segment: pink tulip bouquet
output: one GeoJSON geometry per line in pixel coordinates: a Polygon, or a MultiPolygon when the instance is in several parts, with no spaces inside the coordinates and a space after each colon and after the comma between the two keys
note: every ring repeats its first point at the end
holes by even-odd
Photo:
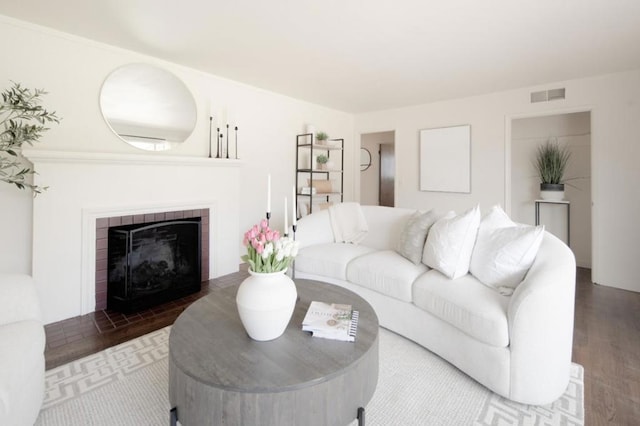
{"type": "Polygon", "coordinates": [[[298,243],[289,237],[282,237],[279,231],[269,228],[267,219],[263,219],[259,224],[255,225],[244,234],[243,243],[247,250],[247,254],[241,257],[243,261],[249,263],[251,272],[266,273],[278,272],[287,269],[297,254],[298,250],[298,243]]]}

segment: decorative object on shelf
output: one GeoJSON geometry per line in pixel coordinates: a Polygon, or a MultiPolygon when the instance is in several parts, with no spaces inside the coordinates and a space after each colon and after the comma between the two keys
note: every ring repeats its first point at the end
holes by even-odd
{"type": "Polygon", "coordinates": [[[12,184],[21,189],[29,188],[36,195],[47,189],[27,182],[26,177],[35,173],[32,169],[26,167],[22,161],[22,155],[21,150],[24,144],[32,145],[40,140],[42,133],[49,129],[44,123],[59,123],[60,119],[55,112],[49,112],[40,105],[42,95],[48,94],[44,90],[38,89],[33,90],[25,88],[15,81],[11,87],[2,92],[2,104],[0,104],[0,122],[2,126],[0,137],[0,181],[12,184]],[[30,124],[35,120],[38,124],[30,124]]]}
{"type": "MultiPolygon", "coordinates": [[[[229,140],[230,125],[225,123],[226,129],[226,136],[221,130],[218,126],[216,129],[216,143],[217,145],[215,158],[221,158],[230,159],[229,140]]],[[[238,126],[234,126],[233,129],[235,133],[235,159],[238,159],[238,126]]],[[[210,131],[210,146],[211,144],[211,129],[210,131]]],[[[213,117],[210,117],[210,124],[213,119],[213,117]]],[[[209,157],[211,159],[211,147],[209,157]]]]}
{"type": "Polygon", "coordinates": [[[329,180],[315,180],[307,179],[307,182],[308,186],[312,188],[317,190],[316,194],[331,193],[332,191],[332,182],[329,180]]]}
{"type": "Polygon", "coordinates": [[[371,166],[372,160],[371,154],[369,150],[366,148],[361,148],[360,151],[360,169],[361,171],[365,171],[371,166]]]}
{"type": "Polygon", "coordinates": [[[542,200],[552,200],[559,201],[564,199],[564,184],[563,179],[565,170],[571,154],[566,146],[562,146],[556,141],[550,139],[538,147],[536,155],[535,165],[540,179],[540,195],[542,200]]]}
{"type": "Polygon", "coordinates": [[[213,116],[210,116],[209,129],[209,153],[208,158],[212,158],[212,128],[213,116]]]}
{"type": "Polygon", "coordinates": [[[236,126],[234,127],[235,135],[235,158],[238,159],[238,142],[237,138],[238,132],[238,126],[236,126]]]}
{"type": "Polygon", "coordinates": [[[269,228],[268,221],[264,218],[259,224],[255,225],[244,234],[243,243],[247,248],[247,254],[242,256],[242,260],[248,262],[250,276],[240,284],[236,298],[237,307],[242,324],[250,337],[255,340],[266,341],[275,339],[283,334],[292,316],[297,296],[296,288],[292,279],[285,274],[297,254],[299,244],[289,237],[281,237],[279,231],[269,228]]]}
{"type": "Polygon", "coordinates": [[[321,145],[325,145],[326,144],[329,137],[328,137],[327,133],[323,132],[319,132],[317,133],[316,134],[316,138],[317,144],[321,145]]]}
{"type": "Polygon", "coordinates": [[[329,160],[328,156],[324,154],[323,154],[316,156],[316,160],[318,167],[319,170],[325,170],[327,166],[326,165],[329,160]]]}

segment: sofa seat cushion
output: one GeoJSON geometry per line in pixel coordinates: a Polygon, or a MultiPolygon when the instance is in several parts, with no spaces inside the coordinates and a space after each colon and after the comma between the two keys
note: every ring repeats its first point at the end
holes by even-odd
{"type": "Polygon", "coordinates": [[[349,262],[361,256],[375,251],[375,249],[366,246],[341,243],[327,243],[323,244],[319,244],[301,249],[295,259],[295,267],[296,271],[319,275],[342,280],[346,280],[346,269],[349,262]]]}
{"type": "Polygon", "coordinates": [[[417,277],[429,270],[425,265],[421,264],[416,265],[393,250],[382,250],[362,256],[350,262],[347,268],[347,281],[353,283],[406,302],[412,302],[412,286],[417,277]]]}
{"type": "Polygon", "coordinates": [[[502,295],[483,284],[476,278],[469,274],[454,280],[449,279],[437,270],[431,270],[417,279],[413,286],[413,303],[420,308],[447,322],[472,337],[487,344],[499,347],[507,347],[509,343],[509,330],[507,318],[507,311],[509,298],[502,295]]]}

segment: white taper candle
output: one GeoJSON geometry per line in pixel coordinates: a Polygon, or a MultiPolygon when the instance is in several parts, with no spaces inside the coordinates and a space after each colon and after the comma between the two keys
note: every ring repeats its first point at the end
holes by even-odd
{"type": "Polygon", "coordinates": [[[297,212],[296,205],[297,203],[296,188],[294,184],[293,188],[292,197],[293,195],[292,202],[292,225],[296,227],[297,219],[297,212]]]}
{"type": "Polygon", "coordinates": [[[285,196],[284,201],[284,233],[287,234],[288,232],[288,220],[287,203],[287,199],[285,196]]]}
{"type": "Polygon", "coordinates": [[[272,175],[268,174],[267,191],[267,213],[270,213],[271,211],[271,176],[272,175]]]}

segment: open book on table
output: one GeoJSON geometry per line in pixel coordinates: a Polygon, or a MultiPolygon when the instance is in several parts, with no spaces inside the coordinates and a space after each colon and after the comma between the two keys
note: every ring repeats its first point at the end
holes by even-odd
{"type": "Polygon", "coordinates": [[[314,337],[318,337],[351,342],[355,342],[359,312],[353,310],[351,305],[339,304],[332,303],[332,304],[316,301],[312,301],[302,323],[302,330],[311,332],[314,337]]]}

